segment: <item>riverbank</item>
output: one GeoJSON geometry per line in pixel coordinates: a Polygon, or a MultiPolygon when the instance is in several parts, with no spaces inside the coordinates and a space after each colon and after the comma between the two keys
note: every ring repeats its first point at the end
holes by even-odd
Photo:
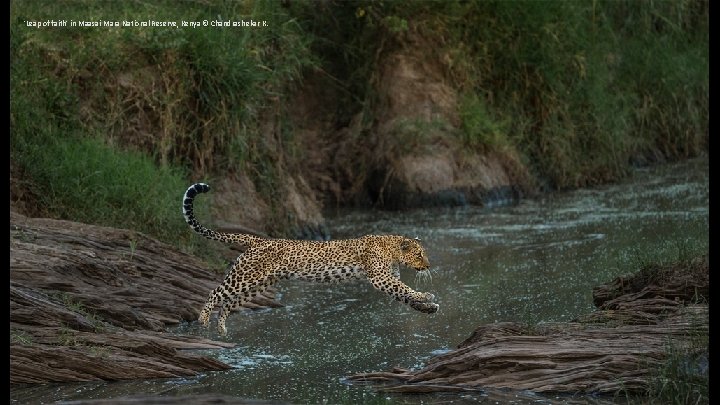
{"type": "Polygon", "coordinates": [[[709,265],[707,255],[666,266],[649,264],[633,275],[616,279],[593,290],[593,298],[598,310],[566,323],[545,323],[530,325],[511,322],[502,322],[480,326],[454,350],[431,358],[417,370],[397,369],[386,372],[361,373],[350,376],[347,380],[357,383],[371,383],[388,392],[412,393],[475,391],[486,389],[507,389],[549,394],[624,396],[649,395],[687,403],[701,403],[708,400],[709,346],[709,265]]]}

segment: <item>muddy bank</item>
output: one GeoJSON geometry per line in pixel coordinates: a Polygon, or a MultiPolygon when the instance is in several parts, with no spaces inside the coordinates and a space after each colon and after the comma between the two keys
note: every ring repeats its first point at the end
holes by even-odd
{"type": "Polygon", "coordinates": [[[348,377],[351,382],[377,384],[382,390],[408,393],[455,391],[472,391],[496,388],[533,391],[539,393],[596,394],[642,394],[647,392],[656,369],[668,358],[668,347],[687,352],[687,367],[694,373],[707,376],[709,360],[706,344],[698,343],[702,336],[708,337],[709,260],[705,257],[683,265],[664,267],[648,267],[633,276],[620,278],[594,289],[593,294],[597,310],[568,323],[542,324],[531,326],[508,322],[482,325],[454,350],[432,358],[419,370],[395,369],[391,371],[358,374],[348,377]]]}
{"type": "Polygon", "coordinates": [[[379,57],[377,64],[378,79],[374,85],[378,95],[376,119],[371,130],[375,137],[373,156],[369,158],[371,171],[366,184],[367,191],[375,206],[388,209],[401,209],[438,206],[459,206],[470,205],[489,206],[513,203],[535,190],[527,168],[522,164],[516,151],[510,148],[479,147],[463,141],[463,124],[460,114],[461,92],[448,76],[448,66],[436,55],[428,54],[427,49],[435,47],[435,39],[426,37],[419,33],[411,33],[399,40],[379,57]]]}
{"type": "MultiPolygon", "coordinates": [[[[181,349],[226,348],[235,344],[206,339],[201,337],[178,335],[164,332],[167,326],[196,320],[207,294],[221,281],[223,274],[209,270],[204,263],[161,242],[132,231],[58,220],[29,218],[11,211],[10,222],[10,384],[172,377],[189,376],[205,371],[229,369],[228,365],[211,358],[186,353],[181,349]]],[[[260,308],[278,306],[271,293],[253,301],[248,308],[260,308]]]]}
{"type": "MultiPolygon", "coordinates": [[[[291,175],[306,181],[312,196],[324,210],[344,206],[398,210],[422,207],[479,205],[492,206],[509,204],[536,193],[535,181],[515,149],[472,145],[463,140],[463,123],[460,115],[461,91],[449,76],[446,61],[426,50],[439,45],[417,32],[394,38],[377,51],[372,64],[373,74],[368,86],[374,96],[354,111],[339,107],[347,97],[332,77],[323,72],[309,71],[305,73],[302,84],[291,96],[287,108],[288,118],[303,158],[291,175]]],[[[300,212],[299,208],[310,204],[296,204],[292,211],[300,212]]]]}

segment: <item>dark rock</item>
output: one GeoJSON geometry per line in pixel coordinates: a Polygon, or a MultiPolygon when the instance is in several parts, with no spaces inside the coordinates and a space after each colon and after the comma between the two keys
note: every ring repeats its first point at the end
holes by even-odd
{"type": "Polygon", "coordinates": [[[411,208],[448,207],[474,205],[488,207],[494,207],[515,204],[523,197],[525,187],[521,176],[511,176],[512,170],[518,170],[511,161],[498,155],[471,155],[455,146],[454,148],[440,149],[421,155],[408,155],[388,163],[380,169],[375,170],[368,178],[368,189],[375,206],[385,209],[398,210],[411,208]]]}
{"type": "MultiPolygon", "coordinates": [[[[226,348],[235,344],[210,340],[200,337],[165,333],[167,326],[196,320],[209,292],[220,283],[223,275],[209,270],[203,262],[156,240],[131,231],[57,220],[28,218],[10,211],[10,380],[11,384],[191,376],[203,371],[229,369],[228,365],[213,359],[188,353],[181,349],[226,348]],[[131,251],[130,240],[136,246],[131,251]]],[[[272,291],[248,303],[247,308],[277,307],[272,291]]]]}

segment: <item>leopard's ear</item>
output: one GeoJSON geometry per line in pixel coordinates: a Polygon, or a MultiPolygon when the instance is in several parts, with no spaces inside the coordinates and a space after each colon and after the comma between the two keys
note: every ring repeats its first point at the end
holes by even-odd
{"type": "Polygon", "coordinates": [[[406,252],[410,250],[412,245],[410,240],[409,240],[405,238],[401,241],[400,247],[403,252],[406,252]]]}

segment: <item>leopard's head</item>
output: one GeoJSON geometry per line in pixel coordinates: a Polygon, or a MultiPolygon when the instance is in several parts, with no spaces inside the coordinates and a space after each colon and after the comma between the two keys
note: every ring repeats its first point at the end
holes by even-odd
{"type": "Polygon", "coordinates": [[[418,271],[425,271],[429,269],[430,265],[424,249],[420,244],[418,239],[403,238],[400,242],[400,261],[401,263],[418,271]]]}

